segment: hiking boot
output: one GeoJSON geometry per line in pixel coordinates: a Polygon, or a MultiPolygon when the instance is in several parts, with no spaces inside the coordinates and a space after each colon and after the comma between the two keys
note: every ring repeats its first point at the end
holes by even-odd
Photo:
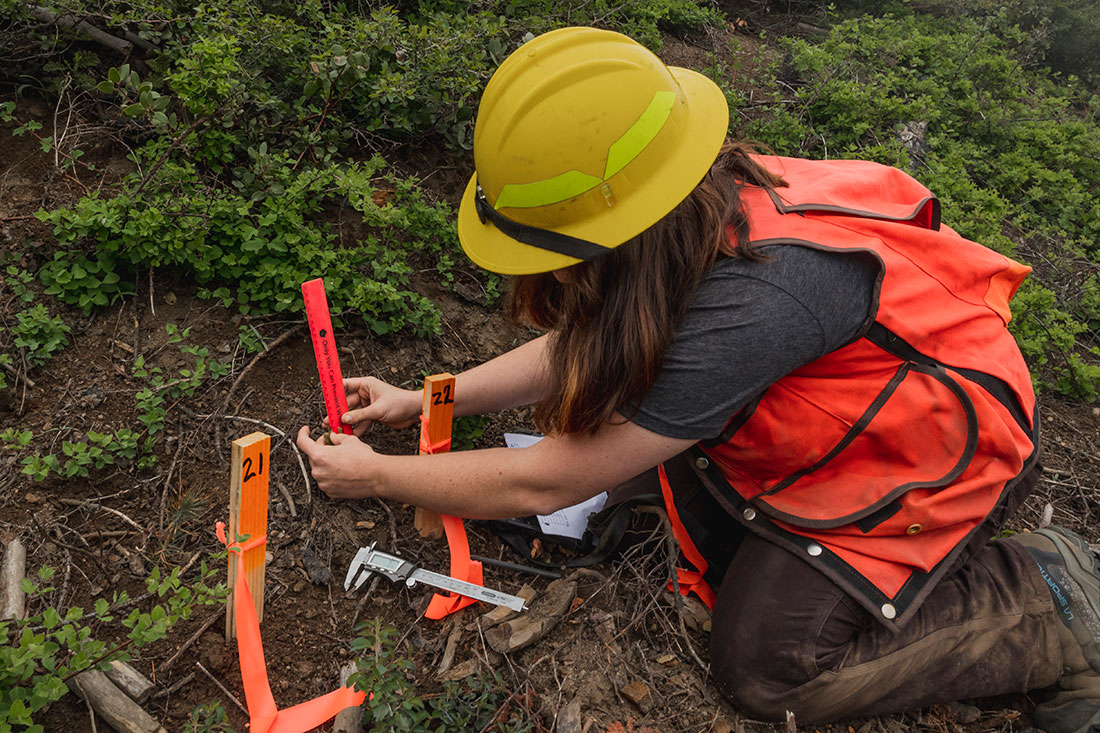
{"type": "Polygon", "coordinates": [[[1061,623],[1058,633],[1063,655],[1063,674],[1058,682],[1054,696],[1036,707],[1032,717],[1035,724],[1049,733],[1100,733],[1100,559],[1080,536],[1064,528],[1051,526],[1034,532],[1017,535],[1012,538],[1026,548],[1036,562],[1039,570],[1049,589],[1061,623]]]}

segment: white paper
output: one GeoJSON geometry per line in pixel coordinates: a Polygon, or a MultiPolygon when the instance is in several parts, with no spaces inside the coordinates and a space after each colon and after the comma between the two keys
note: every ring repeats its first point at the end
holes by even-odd
{"type": "Polygon", "coordinates": [[[540,441],[544,436],[539,435],[508,433],[503,434],[507,448],[523,448],[531,446],[540,441]]]}
{"type": "MultiPolygon", "coordinates": [[[[601,511],[606,504],[607,492],[601,493],[575,505],[561,509],[549,515],[537,515],[539,526],[544,533],[576,539],[581,539],[587,527],[589,515],[601,511]]],[[[506,446],[510,448],[523,448],[531,446],[541,440],[543,436],[509,433],[504,434],[506,446]]]]}

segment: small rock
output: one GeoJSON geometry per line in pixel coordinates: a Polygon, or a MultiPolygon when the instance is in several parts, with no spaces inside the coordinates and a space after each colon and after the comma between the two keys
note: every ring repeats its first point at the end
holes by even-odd
{"type": "Polygon", "coordinates": [[[555,733],[581,733],[583,729],[582,724],[581,703],[580,696],[574,698],[560,710],[557,716],[555,728],[555,733]]]}
{"type": "Polygon", "coordinates": [[[134,576],[143,578],[148,574],[140,556],[135,552],[130,554],[129,559],[129,567],[131,572],[134,576]]]}
{"type": "Polygon", "coordinates": [[[314,552],[308,548],[304,548],[301,554],[301,558],[303,566],[309,575],[311,582],[317,585],[325,585],[331,583],[333,579],[332,571],[325,565],[320,560],[314,552]]]}
{"type": "Polygon", "coordinates": [[[647,713],[653,708],[653,699],[649,689],[643,682],[636,680],[620,689],[621,694],[637,707],[643,714],[647,713]]]}
{"type": "Polygon", "coordinates": [[[675,655],[671,654],[665,654],[660,656],[656,659],[657,663],[666,666],[674,666],[679,664],[679,660],[675,655]]]}
{"type": "Polygon", "coordinates": [[[80,405],[84,407],[95,407],[101,404],[105,398],[103,390],[98,385],[92,385],[81,393],[80,405]]]}
{"type": "Polygon", "coordinates": [[[165,303],[169,305],[174,305],[177,301],[177,297],[174,292],[169,291],[164,294],[163,298],[165,303]]]}
{"type": "Polygon", "coordinates": [[[36,504],[41,502],[43,498],[39,495],[34,493],[28,493],[24,495],[24,502],[28,504],[36,504]]]}
{"type": "Polygon", "coordinates": [[[959,724],[966,725],[972,724],[981,718],[981,712],[978,707],[968,704],[960,702],[952,702],[947,705],[948,709],[954,714],[956,720],[959,724]]]}

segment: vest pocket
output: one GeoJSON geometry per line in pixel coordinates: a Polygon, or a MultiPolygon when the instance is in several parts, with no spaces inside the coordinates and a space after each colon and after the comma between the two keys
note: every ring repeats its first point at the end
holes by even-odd
{"type": "MultiPolygon", "coordinates": [[[[940,366],[907,362],[902,363],[875,398],[832,446],[811,435],[805,436],[806,455],[819,455],[800,466],[788,465],[786,475],[772,481],[755,484],[753,492],[740,492],[765,514],[803,528],[836,528],[873,515],[912,489],[943,487],[956,480],[974,457],[977,443],[977,420],[974,406],[961,386],[940,366]]],[[[797,419],[790,419],[792,405],[774,404],[767,415],[756,413],[734,439],[733,444],[745,449],[749,446],[766,453],[768,444],[754,440],[754,421],[763,423],[786,413],[784,422],[791,430],[800,430],[797,419]]],[[[812,404],[821,414],[842,413],[839,405],[829,405],[829,396],[819,389],[812,404]]],[[[803,409],[811,401],[804,395],[799,396],[803,409]]]]}

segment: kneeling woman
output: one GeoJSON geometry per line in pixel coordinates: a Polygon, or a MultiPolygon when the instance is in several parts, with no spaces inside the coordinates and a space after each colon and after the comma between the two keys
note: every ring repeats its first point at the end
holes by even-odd
{"type": "MultiPolygon", "coordinates": [[[[725,140],[729,112],[722,91],[698,73],[665,65],[624,35],[571,27],[535,38],[507,59],[488,84],[479,108],[474,149],[476,171],[463,198],[457,227],[467,255],[489,270],[514,276],[512,315],[547,330],[547,334],[458,376],[456,416],[535,403],[537,424],[550,436],[531,448],[478,450],[428,457],[378,455],[356,437],[335,435],[330,447],[298,434],[320,487],[335,498],[385,497],[463,517],[496,518],[553,512],[665,464],[660,475],[715,588],[711,660],[717,685],[748,714],[775,720],[791,709],[801,721],[820,721],[1060,684],[1067,689],[1036,710],[1036,721],[1056,731],[1085,731],[1100,718],[1100,647],[1087,623],[1100,603],[1100,584],[1083,543],[1060,529],[988,542],[1037,482],[1038,460],[1035,400],[1025,363],[1007,329],[1010,299],[1028,269],[958,235],[940,222],[939,202],[921,185],[897,169],[859,161],[818,162],[762,155],[725,140]],[[1047,583],[1057,586],[1074,622],[1056,609],[1047,583]]],[[[420,414],[420,395],[368,378],[346,380],[356,436],[374,422],[404,427],[420,414]]]]}

